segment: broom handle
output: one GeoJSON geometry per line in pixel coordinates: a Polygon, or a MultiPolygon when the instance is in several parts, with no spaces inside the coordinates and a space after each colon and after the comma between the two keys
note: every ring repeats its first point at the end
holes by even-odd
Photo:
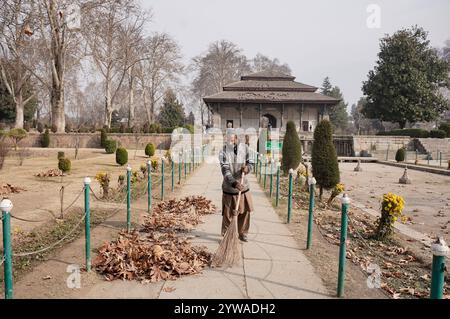
{"type": "MultiPolygon", "coordinates": [[[[235,211],[237,212],[239,207],[241,196],[241,191],[239,191],[238,196],[238,201],[237,199],[235,211]]],[[[240,180],[241,185],[242,185],[245,173],[242,173],[241,178],[241,182],[240,180]]]]}

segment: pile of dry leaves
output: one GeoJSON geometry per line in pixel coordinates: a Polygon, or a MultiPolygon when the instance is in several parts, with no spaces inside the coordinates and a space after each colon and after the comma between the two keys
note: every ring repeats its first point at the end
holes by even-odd
{"type": "Polygon", "coordinates": [[[182,237],[178,232],[187,231],[201,222],[201,215],[214,213],[216,209],[212,202],[202,196],[193,196],[175,200],[170,200],[159,203],[153,210],[151,216],[146,218],[142,230],[150,234],[145,234],[135,231],[130,234],[121,231],[116,241],[108,242],[99,248],[99,253],[94,262],[95,267],[108,281],[116,279],[131,280],[138,280],[142,282],[154,282],[162,280],[173,280],[183,275],[197,274],[206,266],[210,264],[211,254],[203,247],[192,246],[186,237],[182,237]]]}
{"type": "Polygon", "coordinates": [[[172,233],[157,234],[153,233],[146,236],[143,236],[136,232],[129,234],[121,232],[117,241],[106,243],[99,249],[99,253],[94,262],[94,265],[99,272],[103,274],[106,280],[110,281],[115,279],[132,280],[138,280],[144,282],[156,282],[162,280],[173,280],[183,275],[198,274],[210,261],[211,255],[205,248],[201,247],[192,246],[186,238],[181,238],[172,233]]]}
{"type": "Polygon", "coordinates": [[[34,176],[39,177],[54,177],[63,176],[63,172],[59,169],[51,169],[49,170],[44,172],[40,172],[34,175],[34,176]]]}
{"type": "Polygon", "coordinates": [[[20,193],[21,191],[25,191],[25,189],[7,183],[5,184],[1,184],[0,187],[0,196],[3,196],[8,195],[12,193],[20,193]]]}
{"type": "Polygon", "coordinates": [[[209,200],[202,196],[191,196],[180,199],[173,199],[159,203],[153,210],[151,215],[145,218],[143,227],[143,231],[151,232],[156,231],[188,231],[190,230],[201,222],[201,216],[214,213],[216,209],[215,205],[209,200]]]}

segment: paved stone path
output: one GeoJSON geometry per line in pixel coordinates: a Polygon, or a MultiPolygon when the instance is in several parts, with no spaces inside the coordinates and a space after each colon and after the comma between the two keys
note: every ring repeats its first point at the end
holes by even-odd
{"type": "MultiPolygon", "coordinates": [[[[321,280],[314,272],[313,267],[296,243],[292,235],[285,224],[281,221],[256,181],[252,174],[249,178],[253,195],[255,210],[251,217],[251,223],[248,242],[241,245],[243,259],[240,265],[227,269],[207,269],[200,275],[185,277],[177,281],[165,283],[165,287],[176,288],[171,292],[167,292],[163,289],[158,298],[323,298],[328,297],[321,280]]],[[[183,188],[181,196],[201,194],[212,200],[220,210],[221,204],[221,183],[222,177],[218,165],[204,165],[191,177],[183,188]]],[[[196,237],[194,243],[207,246],[211,251],[215,251],[221,239],[220,233],[221,217],[220,211],[216,214],[207,216],[204,223],[199,225],[193,233],[196,237]]]]}
{"type": "MultiPolygon", "coordinates": [[[[207,268],[201,274],[188,276],[172,281],[144,284],[134,281],[124,281],[116,280],[108,283],[93,272],[89,274],[82,273],[82,289],[68,289],[66,285],[67,274],[66,269],[68,264],[84,264],[84,239],[80,238],[65,247],[53,258],[41,264],[19,281],[15,287],[15,298],[22,298],[192,298],[196,299],[217,298],[326,298],[330,297],[320,278],[315,274],[314,269],[299,247],[285,224],[279,218],[255,179],[253,174],[249,178],[253,195],[255,211],[252,216],[248,242],[241,245],[243,259],[240,265],[227,269],[207,268]],[[41,278],[51,278],[46,281],[41,278]]],[[[192,233],[194,243],[207,246],[214,253],[221,239],[220,233],[221,219],[221,182],[222,178],[218,164],[205,164],[191,174],[185,184],[177,192],[176,197],[200,194],[212,200],[219,208],[219,212],[204,217],[204,223],[200,224],[192,233]]],[[[103,241],[116,238],[117,230],[124,227],[124,211],[92,230],[92,247],[98,247],[103,241]]],[[[132,204],[134,223],[142,223],[147,201],[143,198],[132,204]]]]}

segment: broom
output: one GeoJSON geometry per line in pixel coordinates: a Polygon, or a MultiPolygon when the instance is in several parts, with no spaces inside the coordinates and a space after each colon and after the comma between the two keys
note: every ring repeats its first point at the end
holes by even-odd
{"type": "MultiPolygon", "coordinates": [[[[233,217],[231,223],[226,231],[222,240],[212,259],[212,267],[231,266],[237,264],[240,260],[239,237],[238,232],[237,217],[239,213],[239,207],[241,196],[241,191],[239,191],[235,209],[233,213],[233,217]]],[[[245,173],[244,175],[242,172],[241,181],[242,185],[245,173]]]]}

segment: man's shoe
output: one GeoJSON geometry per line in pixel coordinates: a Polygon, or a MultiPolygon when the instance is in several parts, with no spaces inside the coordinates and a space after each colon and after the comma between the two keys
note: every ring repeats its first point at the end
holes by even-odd
{"type": "Polygon", "coordinates": [[[247,236],[245,235],[241,235],[240,234],[239,239],[244,242],[248,242],[247,236]]]}

